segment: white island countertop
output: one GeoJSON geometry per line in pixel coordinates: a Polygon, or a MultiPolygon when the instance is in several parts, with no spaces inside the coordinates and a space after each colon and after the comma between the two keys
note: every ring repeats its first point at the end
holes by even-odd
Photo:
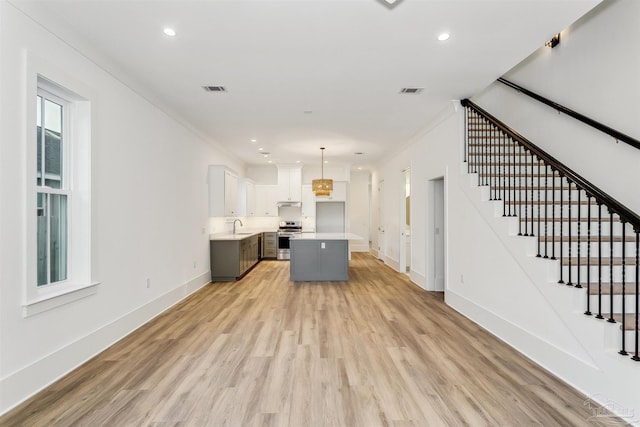
{"type": "Polygon", "coordinates": [[[305,232],[295,236],[291,239],[300,240],[363,240],[363,237],[353,233],[307,233],[305,232]]]}

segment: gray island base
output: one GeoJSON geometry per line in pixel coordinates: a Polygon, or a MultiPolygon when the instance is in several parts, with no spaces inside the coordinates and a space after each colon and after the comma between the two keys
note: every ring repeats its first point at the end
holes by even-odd
{"type": "Polygon", "coordinates": [[[359,237],[348,233],[315,233],[313,234],[305,234],[300,238],[295,238],[290,240],[291,257],[290,262],[290,280],[295,281],[345,281],[349,280],[348,266],[349,262],[349,240],[355,240],[359,237]]]}

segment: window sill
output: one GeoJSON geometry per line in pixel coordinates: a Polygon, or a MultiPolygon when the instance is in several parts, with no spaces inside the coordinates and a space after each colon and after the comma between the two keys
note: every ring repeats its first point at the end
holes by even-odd
{"type": "Polygon", "coordinates": [[[70,289],[65,289],[58,292],[46,294],[33,299],[23,304],[23,317],[29,317],[61,306],[81,299],[97,293],[97,287],[101,282],[95,282],[88,284],[80,284],[70,289]]]}

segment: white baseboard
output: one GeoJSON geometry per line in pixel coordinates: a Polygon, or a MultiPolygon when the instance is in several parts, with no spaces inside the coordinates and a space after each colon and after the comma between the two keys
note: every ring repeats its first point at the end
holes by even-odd
{"type": "Polygon", "coordinates": [[[29,365],[5,377],[0,380],[0,415],[7,412],[22,402],[64,376],[104,350],[154,318],[200,288],[210,282],[211,273],[207,271],[183,284],[108,324],[29,365]]]}
{"type": "Polygon", "coordinates": [[[349,244],[350,251],[353,252],[369,252],[370,250],[369,245],[365,243],[366,244],[349,244]]]}
{"type": "Polygon", "coordinates": [[[387,256],[385,256],[383,260],[384,263],[388,265],[394,269],[399,272],[399,261],[387,256]]]}
{"type": "Polygon", "coordinates": [[[415,283],[419,286],[424,289],[426,289],[426,278],[424,275],[420,274],[413,270],[410,270],[409,275],[411,281],[415,283]]]}

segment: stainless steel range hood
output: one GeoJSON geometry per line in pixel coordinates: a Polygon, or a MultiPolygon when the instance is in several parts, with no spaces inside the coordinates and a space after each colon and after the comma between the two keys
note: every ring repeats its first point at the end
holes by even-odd
{"type": "Polygon", "coordinates": [[[277,207],[301,207],[301,202],[278,202],[277,205],[277,207]]]}

